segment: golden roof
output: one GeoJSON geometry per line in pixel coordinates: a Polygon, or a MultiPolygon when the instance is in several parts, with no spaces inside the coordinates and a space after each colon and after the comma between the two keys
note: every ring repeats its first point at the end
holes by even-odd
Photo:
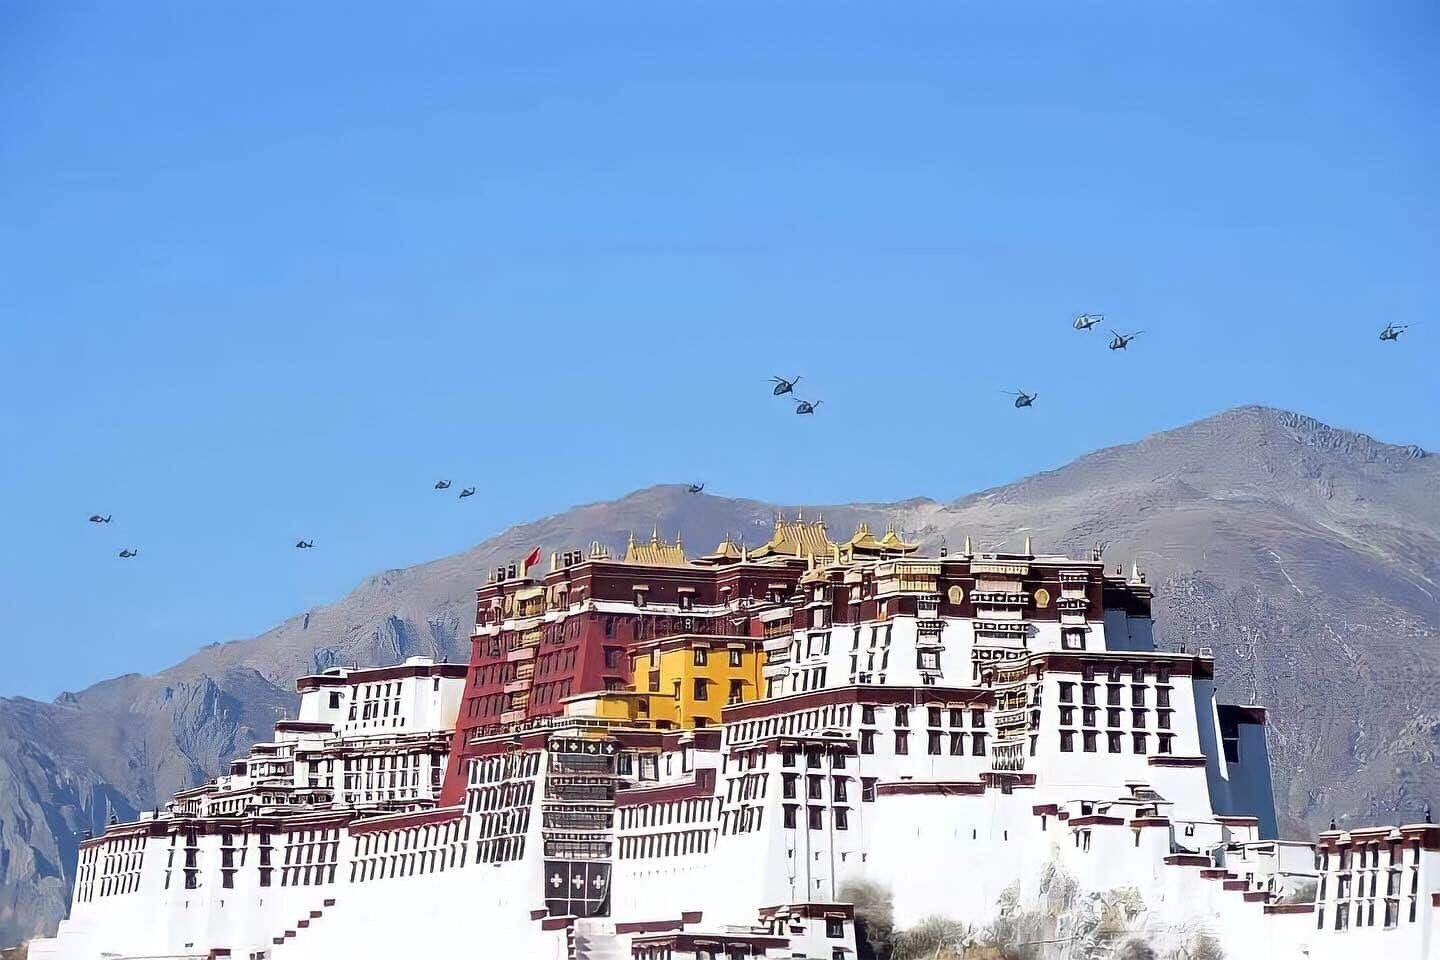
{"type": "Polygon", "coordinates": [[[649,542],[637,541],[632,531],[628,540],[624,562],[629,563],[656,566],[687,566],[688,562],[679,536],[673,544],[659,538],[657,528],[649,542]]]}
{"type": "Polygon", "coordinates": [[[893,551],[912,552],[918,549],[918,544],[913,544],[903,541],[891,525],[887,525],[886,533],[880,538],[879,542],[884,549],[893,551]]]}
{"type": "Polygon", "coordinates": [[[883,544],[874,538],[868,523],[862,521],[858,525],[855,532],[846,545],[853,549],[877,551],[884,549],[883,544]]]}
{"type": "Polygon", "coordinates": [[[751,556],[756,558],[774,555],[781,555],[797,557],[820,556],[830,556],[835,545],[828,537],[823,519],[807,523],[799,516],[793,520],[787,520],[780,516],[776,520],[774,530],[769,541],[751,552],[751,556]]]}
{"type": "Polygon", "coordinates": [[[743,556],[743,549],[727,534],[714,551],[702,558],[706,560],[740,560],[743,556]]]}

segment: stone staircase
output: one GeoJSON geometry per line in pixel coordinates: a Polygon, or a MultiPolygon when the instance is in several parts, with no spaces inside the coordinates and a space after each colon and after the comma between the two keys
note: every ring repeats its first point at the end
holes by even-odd
{"type": "Polygon", "coordinates": [[[307,916],[297,920],[293,927],[283,931],[281,935],[272,938],[272,955],[276,953],[279,949],[295,942],[302,932],[310,928],[314,922],[322,918],[326,909],[333,908],[337,902],[332,898],[323,899],[321,908],[310,910],[307,916]]]}
{"type": "Polygon", "coordinates": [[[630,954],[624,943],[616,934],[613,922],[593,919],[576,919],[568,929],[569,951],[570,960],[629,960],[630,954]]]}

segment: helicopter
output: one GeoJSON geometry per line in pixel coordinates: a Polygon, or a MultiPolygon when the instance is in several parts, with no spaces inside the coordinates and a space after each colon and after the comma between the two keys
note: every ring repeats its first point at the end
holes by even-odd
{"type": "Polygon", "coordinates": [[[118,557],[124,559],[129,559],[138,556],[138,549],[127,548],[122,550],[118,553],[118,557]]]}
{"type": "Polygon", "coordinates": [[[1098,314],[1085,313],[1079,315],[1074,319],[1073,324],[1074,329],[1082,331],[1088,331],[1104,320],[1104,315],[1098,314]]]}
{"type": "Polygon", "coordinates": [[[1031,407],[1038,396],[1038,393],[1027,393],[1022,390],[1011,392],[1007,391],[1006,393],[1014,397],[1014,406],[1017,408],[1024,408],[1031,407]]]}
{"type": "Polygon", "coordinates": [[[797,376],[789,380],[779,376],[770,378],[774,384],[773,395],[778,396],[786,394],[793,393],[793,389],[802,377],[797,376]]]}
{"type": "Polygon", "coordinates": [[[699,483],[690,483],[687,487],[687,493],[696,494],[703,492],[705,485],[704,481],[699,483]]]}
{"type": "Polygon", "coordinates": [[[795,412],[798,415],[813,415],[818,407],[823,401],[809,401],[796,399],[797,404],[795,412]]]}
{"type": "Polygon", "coordinates": [[[1379,337],[1382,341],[1398,341],[1400,335],[1406,331],[1409,325],[1397,325],[1393,323],[1387,323],[1386,327],[1380,332],[1379,337]]]}
{"type": "Polygon", "coordinates": [[[89,522],[96,523],[111,523],[112,515],[103,515],[96,514],[89,517],[89,522]]]}
{"type": "Polygon", "coordinates": [[[437,480],[432,489],[439,490],[445,490],[451,488],[451,481],[447,480],[437,480]]]}
{"type": "Polygon", "coordinates": [[[313,541],[308,541],[301,539],[294,545],[298,549],[309,549],[314,547],[313,541]]]}
{"type": "Polygon", "coordinates": [[[1110,350],[1119,350],[1126,349],[1130,341],[1145,331],[1139,331],[1127,335],[1123,335],[1111,330],[1112,334],[1112,339],[1108,345],[1110,350]]]}
{"type": "Polygon", "coordinates": [[[463,499],[472,496],[476,492],[474,487],[467,487],[462,489],[458,498],[463,499]]]}

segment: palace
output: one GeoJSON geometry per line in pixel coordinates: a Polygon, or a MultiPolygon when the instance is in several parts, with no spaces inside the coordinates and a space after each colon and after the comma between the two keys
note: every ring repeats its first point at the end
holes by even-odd
{"type": "Polygon", "coordinates": [[[778,519],[768,542],[752,549],[728,540],[695,558],[678,542],[631,537],[618,560],[599,544],[552,554],[544,572],[527,562],[498,567],[478,590],[470,663],[456,666],[417,658],[389,668],[329,671],[299,680],[300,712],[217,779],[81,845],[71,912],[54,938],[31,945],[34,960],[165,957],[265,960],[459,956],[612,960],[856,959],[870,954],[863,920],[847,897],[860,884],[890,896],[897,930],[937,915],[975,927],[1015,930],[1044,955],[1101,957],[1136,939],[1163,956],[1197,956],[1205,944],[1231,958],[1440,958],[1440,826],[1425,824],[1325,832],[1312,844],[1277,838],[1263,707],[1218,702],[1210,650],[1160,650],[1153,635],[1151,588],[1138,570],[1106,572],[1100,558],[962,551],[927,557],[891,529],[834,539],[821,520],[778,519]]]}

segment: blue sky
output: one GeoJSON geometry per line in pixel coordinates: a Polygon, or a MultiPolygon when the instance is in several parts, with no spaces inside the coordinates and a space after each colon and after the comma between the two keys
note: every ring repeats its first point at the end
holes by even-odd
{"type": "Polygon", "coordinates": [[[345,592],[368,573],[456,552],[516,522],[658,482],[705,478],[716,493],[813,502],[961,495],[1244,402],[1280,405],[1393,441],[1440,447],[1436,378],[1440,293],[1440,9],[1431,3],[784,2],[412,4],[164,4],[11,2],[0,6],[0,610],[6,629],[0,693],[48,697],[118,672],[159,669],[205,643],[242,637],[345,592]],[[968,424],[1010,414],[1000,389],[1038,389],[1041,401],[981,451],[968,424]],[[1068,327],[1082,309],[1146,333],[1123,355],[1068,327]],[[773,373],[804,374],[802,395],[826,401],[815,419],[793,417],[765,383],[773,373]],[[479,488],[464,504],[428,489],[438,475],[479,488]],[[1420,323],[1399,345],[1375,339],[1386,320],[1420,323]],[[92,511],[115,513],[109,528],[84,522],[92,511]]]}

